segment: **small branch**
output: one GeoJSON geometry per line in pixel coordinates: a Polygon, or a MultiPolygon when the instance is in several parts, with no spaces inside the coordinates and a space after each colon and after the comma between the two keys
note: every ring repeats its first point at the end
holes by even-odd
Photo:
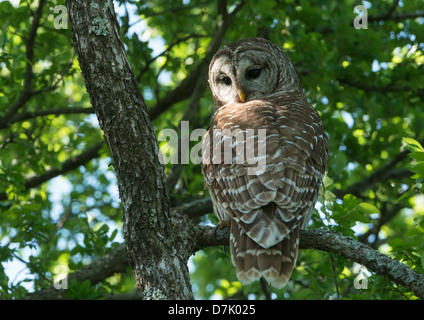
{"type": "MultiPolygon", "coordinates": [[[[180,130],[181,128],[181,121],[188,121],[194,129],[200,125],[197,121],[193,121],[194,116],[199,113],[200,107],[200,100],[205,92],[206,86],[205,79],[207,75],[208,69],[206,65],[203,65],[200,71],[200,73],[195,85],[184,113],[179,125],[180,130]]],[[[169,195],[177,183],[183,169],[183,165],[180,160],[178,163],[173,164],[171,169],[169,173],[166,178],[166,184],[169,195]]],[[[179,148],[180,155],[179,159],[181,160],[183,156],[182,152],[179,148]]],[[[183,132],[180,133],[183,134],[183,132]]]]}
{"type": "MultiPolygon", "coordinates": [[[[153,107],[149,108],[148,113],[151,120],[155,119],[161,114],[167,110],[173,105],[189,97],[192,91],[192,89],[199,76],[201,69],[200,64],[198,67],[191,71],[191,73],[174,89],[166,94],[163,98],[159,99],[153,107]]],[[[205,63],[202,60],[201,64],[205,63]]]]}
{"type": "Polygon", "coordinates": [[[234,18],[237,13],[243,8],[245,4],[245,0],[241,0],[235,8],[230,14],[231,19],[234,18]]]}
{"type": "Polygon", "coordinates": [[[208,1],[203,1],[205,2],[196,3],[188,5],[183,5],[166,9],[165,11],[159,11],[155,12],[153,11],[146,15],[147,14],[141,13],[144,17],[141,19],[132,24],[131,27],[140,22],[149,18],[157,16],[163,16],[170,13],[171,11],[174,15],[178,12],[183,11],[190,10],[194,8],[201,8],[205,6],[210,2],[208,1]]]}
{"type": "Polygon", "coordinates": [[[36,34],[39,27],[44,5],[46,4],[46,0],[41,0],[37,9],[34,15],[32,25],[28,35],[26,39],[26,61],[27,59],[26,67],[26,71],[24,81],[24,88],[23,92],[30,92],[31,90],[33,72],[32,68],[34,57],[34,50],[36,34]]]}
{"type": "MultiPolygon", "coordinates": [[[[36,118],[37,117],[52,115],[71,114],[90,114],[94,113],[93,108],[89,107],[90,108],[82,107],[63,107],[65,108],[60,108],[44,110],[37,111],[31,112],[25,112],[19,113],[13,116],[10,120],[8,124],[10,124],[27,120],[36,118]]],[[[0,129],[6,128],[7,126],[0,127],[0,129]]]]}
{"type": "MultiPolygon", "coordinates": [[[[361,180],[349,186],[346,190],[336,189],[332,192],[339,198],[343,198],[344,195],[348,194],[352,194],[358,196],[363,192],[371,188],[376,184],[387,180],[393,178],[403,178],[407,177],[412,174],[407,170],[395,170],[396,165],[406,159],[410,151],[404,150],[397,154],[381,167],[373,171],[373,173],[361,180]]],[[[424,143],[424,139],[422,139],[418,142],[424,143]]]]}
{"type": "Polygon", "coordinates": [[[338,288],[337,273],[334,258],[335,257],[331,254],[330,253],[330,257],[334,279],[336,290],[337,299],[339,299],[340,298],[339,287],[338,288]]]}
{"type": "Polygon", "coordinates": [[[394,0],[393,3],[393,4],[389,10],[388,11],[386,15],[389,17],[392,15],[398,6],[400,0],[394,0]]]}
{"type": "Polygon", "coordinates": [[[378,221],[366,232],[358,237],[358,241],[362,243],[368,243],[371,247],[375,249],[382,244],[379,239],[378,235],[383,225],[387,224],[390,220],[394,218],[404,207],[404,205],[396,204],[389,206],[387,202],[382,202],[380,215],[378,221]],[[368,238],[372,235],[374,236],[374,242],[369,243],[368,238]]]}
{"type": "MultiPolygon", "coordinates": [[[[73,279],[80,283],[89,280],[92,286],[93,285],[100,282],[116,273],[121,273],[125,272],[128,265],[125,247],[123,243],[109,253],[95,260],[91,263],[68,276],[67,280],[69,284],[73,279]]],[[[60,299],[64,299],[68,289],[55,289],[53,285],[34,293],[30,293],[23,299],[40,300],[60,299]]]]}
{"type": "Polygon", "coordinates": [[[424,17],[424,11],[422,10],[418,10],[414,12],[394,13],[393,13],[389,15],[387,13],[382,15],[376,16],[368,16],[368,20],[369,22],[376,21],[385,21],[392,20],[397,21],[407,19],[415,19],[420,17],[424,17]]]}
{"type": "Polygon", "coordinates": [[[393,4],[387,12],[378,16],[372,17],[374,16],[368,17],[369,22],[370,21],[388,20],[389,20],[396,9],[399,3],[399,0],[394,0],[393,4]]]}
{"type": "Polygon", "coordinates": [[[269,286],[265,279],[266,278],[261,277],[259,283],[260,281],[261,288],[265,296],[265,299],[268,300],[272,300],[271,297],[271,292],[269,288],[269,286]]]}
{"type": "Polygon", "coordinates": [[[225,16],[219,21],[216,29],[215,30],[208,47],[204,58],[197,67],[193,69],[189,75],[173,90],[166,94],[162,99],[158,100],[154,106],[148,110],[149,116],[151,120],[156,119],[160,114],[164,112],[176,103],[188,98],[192,94],[193,88],[201,75],[204,67],[208,65],[214,54],[218,49],[221,44],[227,30],[237,13],[241,10],[244,5],[244,1],[241,1],[229,15],[225,16]]]}
{"type": "MultiPolygon", "coordinates": [[[[102,141],[89,148],[77,156],[71,158],[67,160],[62,163],[62,167],[59,169],[56,168],[48,170],[46,173],[26,179],[25,190],[27,190],[36,187],[49,180],[60,175],[73,170],[93,159],[99,156],[99,150],[103,147],[104,141],[102,141]]],[[[0,194],[0,200],[4,200],[7,199],[7,194],[4,192],[0,194]]]]}
{"type": "Polygon", "coordinates": [[[109,296],[105,296],[106,300],[142,300],[142,294],[140,290],[138,289],[137,289],[132,292],[128,293],[112,294],[109,296]]]}
{"type": "Polygon", "coordinates": [[[213,212],[212,202],[210,198],[206,198],[204,199],[200,199],[189,202],[178,206],[171,209],[172,211],[177,212],[181,215],[186,215],[190,218],[194,218],[213,212]]]}
{"type": "Polygon", "coordinates": [[[23,89],[19,97],[11,107],[0,120],[0,127],[5,127],[13,116],[34,94],[32,91],[32,83],[33,71],[32,67],[34,58],[34,48],[36,35],[40,22],[42,16],[43,8],[46,3],[46,0],[40,0],[39,5],[34,15],[32,25],[30,30],[26,39],[26,72],[25,70],[23,89]]]}
{"type": "Polygon", "coordinates": [[[89,148],[77,156],[71,158],[63,162],[62,168],[58,169],[54,168],[49,170],[45,173],[39,176],[37,176],[27,179],[26,188],[29,189],[39,185],[57,176],[75,169],[93,159],[99,156],[99,151],[103,146],[104,142],[102,141],[89,148]]]}
{"type": "Polygon", "coordinates": [[[151,58],[145,62],[145,65],[136,78],[137,82],[140,82],[143,75],[143,74],[149,70],[150,65],[160,57],[166,54],[170,51],[172,50],[172,48],[181,43],[193,38],[200,38],[204,37],[203,35],[199,34],[191,34],[179,39],[178,39],[173,43],[168,46],[164,51],[155,56],[156,57],[151,58]]]}
{"type": "Polygon", "coordinates": [[[382,86],[377,86],[373,84],[368,84],[363,82],[355,81],[351,79],[341,78],[337,78],[337,82],[338,81],[342,84],[348,85],[348,86],[363,90],[363,91],[367,92],[371,91],[381,93],[387,94],[387,92],[398,92],[402,91],[402,92],[410,90],[411,89],[400,86],[397,86],[393,83],[389,83],[388,85],[382,86]]]}
{"type": "Polygon", "coordinates": [[[217,10],[218,14],[222,16],[222,17],[226,17],[228,15],[227,6],[227,1],[225,0],[218,0],[217,3],[217,10]]]}

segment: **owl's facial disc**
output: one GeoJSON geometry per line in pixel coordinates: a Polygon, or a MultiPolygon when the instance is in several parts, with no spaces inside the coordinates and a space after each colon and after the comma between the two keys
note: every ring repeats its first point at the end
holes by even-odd
{"type": "Polygon", "coordinates": [[[224,105],[228,103],[237,101],[238,97],[236,84],[236,80],[232,66],[232,62],[230,58],[226,55],[222,55],[217,58],[211,68],[209,77],[210,85],[213,92],[214,97],[219,100],[219,105],[224,105]]]}
{"type": "Polygon", "coordinates": [[[245,101],[247,101],[262,98],[268,94],[273,92],[277,85],[278,79],[278,66],[274,63],[275,59],[269,52],[261,50],[250,50],[241,54],[235,64],[237,87],[238,91],[242,93],[245,97],[245,101]]]}
{"type": "Polygon", "coordinates": [[[274,92],[278,84],[279,74],[279,69],[275,58],[272,53],[267,50],[259,48],[253,48],[237,54],[224,54],[217,56],[210,69],[209,78],[215,101],[215,105],[219,107],[229,103],[242,103],[264,98],[269,94],[274,92]]]}

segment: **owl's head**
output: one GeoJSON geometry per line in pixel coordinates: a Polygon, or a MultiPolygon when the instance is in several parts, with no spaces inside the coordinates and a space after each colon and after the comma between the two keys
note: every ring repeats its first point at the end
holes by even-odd
{"type": "Polygon", "coordinates": [[[298,79],[293,66],[289,59],[281,49],[270,41],[260,38],[252,38],[238,41],[227,45],[218,50],[212,59],[209,68],[209,82],[214,100],[215,109],[217,109],[229,103],[244,102],[260,99],[266,100],[268,98],[279,96],[297,91],[302,92],[298,79]]]}

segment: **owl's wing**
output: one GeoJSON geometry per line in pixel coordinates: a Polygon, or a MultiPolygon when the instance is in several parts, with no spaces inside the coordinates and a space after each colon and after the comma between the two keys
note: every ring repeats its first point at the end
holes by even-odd
{"type": "Polygon", "coordinates": [[[216,160],[220,157],[221,163],[203,163],[203,171],[206,185],[210,188],[214,203],[218,202],[217,214],[220,220],[228,220],[228,216],[235,220],[249,236],[264,247],[269,247],[281,241],[301,221],[308,222],[313,209],[326,168],[327,152],[327,141],[318,112],[302,100],[297,104],[293,102],[285,106],[280,106],[262,101],[255,101],[245,104],[238,104],[224,108],[217,113],[208,132],[210,144],[203,147],[210,150],[211,160],[216,160]],[[251,128],[257,135],[253,144],[249,144],[249,139],[239,140],[234,134],[231,138],[231,163],[222,163],[226,155],[225,147],[217,148],[219,138],[228,140],[228,136],[222,134],[225,129],[233,133],[239,130],[245,132],[251,128]],[[241,153],[236,150],[241,142],[245,150],[253,146],[257,157],[265,159],[265,172],[250,170],[260,163],[249,164],[246,156],[242,163],[235,163],[241,153]],[[257,154],[258,145],[266,145],[266,154],[257,154]],[[266,135],[261,137],[257,129],[266,129],[266,135]]]}
{"type": "MultiPolygon", "coordinates": [[[[327,153],[327,141],[318,113],[304,100],[292,102],[288,105],[277,105],[263,101],[254,101],[244,104],[235,104],[222,109],[215,116],[209,131],[209,146],[207,139],[204,148],[217,158],[218,153],[223,161],[225,154],[225,148],[217,149],[218,142],[210,137],[220,130],[240,131],[266,129],[265,137],[256,134],[254,146],[266,144],[266,154],[255,154],[259,158],[264,157],[266,162],[264,171],[248,171],[259,164],[249,164],[246,158],[243,163],[203,163],[202,170],[214,204],[215,212],[221,221],[227,222],[231,221],[231,239],[232,257],[239,279],[248,283],[258,278],[261,274],[269,279],[279,278],[274,285],[279,288],[287,282],[297,256],[298,234],[299,227],[305,226],[309,220],[315,204],[326,167],[327,153]],[[264,270],[268,270],[268,278],[264,270]],[[259,258],[262,253],[264,259],[259,258]]],[[[232,135],[231,154],[234,161],[238,153],[236,149],[241,142],[247,150],[248,140],[238,140],[232,135]]]]}

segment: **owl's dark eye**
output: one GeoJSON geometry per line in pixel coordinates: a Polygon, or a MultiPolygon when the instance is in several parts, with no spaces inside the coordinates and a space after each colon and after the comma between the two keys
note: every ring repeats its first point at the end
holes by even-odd
{"type": "Polygon", "coordinates": [[[224,76],[226,77],[221,78],[221,80],[224,84],[229,86],[232,83],[231,78],[227,77],[229,76],[224,76]]]}
{"type": "Polygon", "coordinates": [[[249,79],[254,79],[258,78],[261,73],[261,69],[257,68],[253,69],[251,69],[246,71],[246,78],[249,79]]]}

